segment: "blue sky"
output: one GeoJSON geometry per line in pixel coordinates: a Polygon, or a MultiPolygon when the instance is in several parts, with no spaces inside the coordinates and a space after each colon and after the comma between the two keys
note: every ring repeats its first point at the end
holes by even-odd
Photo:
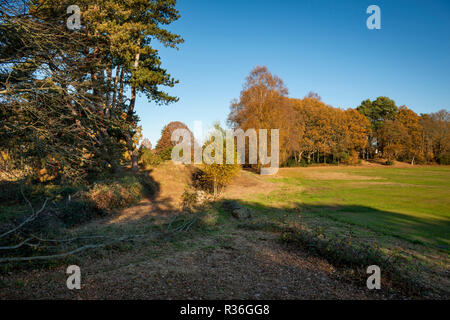
{"type": "Polygon", "coordinates": [[[266,65],[271,72],[282,78],[289,89],[289,96],[301,98],[311,91],[317,92],[325,103],[341,108],[356,107],[363,99],[373,99],[382,95],[390,97],[399,105],[405,105],[419,113],[433,112],[442,109],[450,109],[450,1],[391,0],[387,1],[343,0],[328,1],[322,0],[282,0],[276,1],[256,0],[179,0],[177,6],[182,18],[168,28],[185,39],[179,50],[161,48],[160,54],[165,68],[180,82],[175,88],[169,88],[168,92],[179,97],[179,102],[165,106],[159,106],[147,101],[144,95],[138,98],[136,110],[141,119],[144,137],[148,137],[155,146],[163,126],[171,121],[182,121],[192,129],[195,119],[209,125],[218,120],[225,124],[231,100],[239,97],[245,78],[254,66],[266,65]],[[381,30],[370,30],[366,28],[367,7],[374,4],[381,8],[381,30]]]}

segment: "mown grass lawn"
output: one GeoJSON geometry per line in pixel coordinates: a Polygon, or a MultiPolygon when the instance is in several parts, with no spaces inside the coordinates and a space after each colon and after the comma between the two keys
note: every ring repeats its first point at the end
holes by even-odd
{"type": "Polygon", "coordinates": [[[419,243],[448,251],[450,244],[450,167],[423,167],[404,168],[338,167],[296,168],[281,170],[278,178],[272,179],[293,187],[273,192],[268,196],[255,196],[255,201],[266,206],[297,206],[305,216],[316,216],[333,221],[349,226],[353,225],[369,229],[380,235],[392,236],[415,243],[419,243]]]}

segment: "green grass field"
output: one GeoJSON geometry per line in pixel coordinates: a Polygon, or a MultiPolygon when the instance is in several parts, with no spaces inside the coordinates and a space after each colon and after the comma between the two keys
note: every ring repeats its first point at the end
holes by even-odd
{"type": "Polygon", "coordinates": [[[375,166],[347,167],[326,166],[322,167],[292,168],[280,169],[279,175],[267,179],[279,186],[267,194],[253,194],[243,202],[258,212],[258,223],[263,229],[275,225],[288,229],[308,231],[319,239],[327,239],[333,243],[345,243],[356,248],[378,248],[388,260],[393,257],[402,274],[408,274],[407,279],[414,279],[427,286],[446,292],[449,285],[448,274],[450,263],[450,167],[429,166],[404,168],[375,166]]]}
{"type": "Polygon", "coordinates": [[[381,238],[385,236],[398,238],[447,251],[450,246],[450,167],[433,167],[402,168],[364,167],[326,167],[285,169],[280,172],[280,177],[271,179],[288,186],[273,192],[268,196],[256,196],[252,199],[253,205],[280,208],[297,207],[306,218],[320,217],[325,226],[335,228],[339,225],[347,227],[352,226],[358,226],[374,232],[381,238]]]}

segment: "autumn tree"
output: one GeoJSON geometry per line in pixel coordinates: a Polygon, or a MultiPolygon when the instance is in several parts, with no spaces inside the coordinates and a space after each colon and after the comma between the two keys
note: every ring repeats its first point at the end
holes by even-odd
{"type": "Polygon", "coordinates": [[[288,90],[281,79],[275,75],[272,75],[266,67],[258,66],[252,70],[247,78],[239,99],[233,101],[228,119],[230,125],[235,129],[239,128],[245,131],[248,129],[255,129],[259,137],[259,129],[267,129],[269,137],[268,142],[270,145],[270,129],[279,129],[280,158],[281,160],[286,159],[288,155],[285,147],[281,147],[288,143],[288,132],[286,120],[290,117],[291,106],[287,97],[288,90]]]}
{"type": "Polygon", "coordinates": [[[289,98],[287,89],[280,78],[271,74],[266,67],[256,67],[249,75],[238,100],[233,101],[228,120],[233,127],[245,130],[253,128],[257,130],[275,128],[280,129],[280,159],[286,165],[305,163],[357,163],[360,157],[367,158],[374,156],[376,150],[390,161],[394,160],[407,161],[411,163],[435,161],[439,163],[448,163],[450,159],[450,136],[449,113],[444,110],[432,114],[419,116],[411,110],[404,106],[397,108],[394,101],[386,97],[379,97],[373,101],[365,99],[358,108],[344,110],[333,107],[322,102],[319,95],[311,92],[302,99],[289,98]]]}
{"type": "Polygon", "coordinates": [[[214,134],[211,134],[205,142],[202,148],[204,156],[202,166],[202,171],[201,178],[204,182],[213,192],[215,198],[219,195],[226,185],[228,185],[239,172],[241,167],[237,162],[238,156],[236,146],[227,145],[226,132],[219,124],[214,124],[214,134]],[[232,163],[227,163],[227,158],[226,156],[227,152],[232,152],[234,156],[234,159],[232,163]],[[222,143],[216,143],[215,139],[218,135],[222,137],[222,143]],[[205,152],[205,149],[208,149],[211,148],[210,152],[205,152]]]}
{"type": "Polygon", "coordinates": [[[346,120],[345,124],[348,134],[347,150],[353,153],[353,158],[355,158],[355,153],[364,153],[368,146],[368,137],[370,137],[372,131],[369,119],[365,116],[361,114],[355,109],[348,109],[344,112],[346,120]]]}
{"type": "Polygon", "coordinates": [[[172,148],[179,142],[176,141],[172,141],[172,134],[175,130],[180,129],[185,129],[190,133],[191,137],[191,144],[193,147],[194,139],[193,134],[185,124],[179,121],[173,121],[168,124],[163,128],[161,132],[161,136],[156,145],[155,150],[156,154],[161,155],[164,151],[167,155],[165,160],[169,160],[170,158],[172,148]]]}
{"type": "Polygon", "coordinates": [[[378,135],[379,143],[384,155],[390,160],[399,160],[410,161],[412,165],[417,161],[423,162],[425,158],[424,155],[424,147],[422,135],[422,128],[420,124],[420,118],[416,113],[404,106],[399,108],[398,112],[393,120],[387,120],[378,131],[378,135]]]}
{"type": "Polygon", "coordinates": [[[334,108],[322,102],[319,95],[311,92],[302,99],[287,98],[288,91],[280,78],[271,74],[266,67],[256,67],[247,78],[239,99],[232,103],[229,121],[234,128],[249,129],[266,129],[275,128],[280,130],[280,160],[285,162],[291,159],[298,163],[304,160],[308,163],[315,162],[329,162],[356,161],[363,149],[367,147],[368,137],[371,133],[370,122],[366,117],[355,110],[349,110],[345,111],[334,108]]]}
{"type": "Polygon", "coordinates": [[[424,146],[425,154],[428,160],[431,159],[441,164],[450,164],[450,113],[446,110],[441,110],[435,113],[427,114],[421,116],[419,121],[422,127],[422,137],[424,146]]]}
{"type": "Polygon", "coordinates": [[[424,147],[422,137],[422,128],[420,122],[420,117],[413,111],[409,109],[405,106],[401,106],[396,116],[396,121],[400,122],[406,130],[406,137],[403,138],[405,151],[403,155],[403,160],[410,161],[413,165],[416,161],[423,162],[425,158],[424,153],[424,147]]]}
{"type": "Polygon", "coordinates": [[[383,155],[387,158],[388,162],[398,159],[401,154],[405,151],[404,149],[405,145],[402,140],[403,140],[406,134],[406,130],[401,124],[400,122],[392,120],[387,120],[384,124],[378,131],[378,137],[380,145],[383,149],[383,155]]]}
{"type": "Polygon", "coordinates": [[[141,143],[141,147],[151,150],[152,150],[152,145],[151,141],[147,138],[144,138],[141,143]]]}
{"type": "Polygon", "coordinates": [[[296,123],[293,134],[297,142],[296,151],[294,158],[298,163],[303,156],[309,164],[313,161],[319,162],[322,161],[340,162],[353,161],[357,160],[359,154],[367,145],[367,138],[370,133],[370,125],[368,119],[353,109],[343,110],[334,108],[325,104],[315,96],[309,95],[302,99],[290,99],[294,110],[291,119],[295,119],[296,123]]]}

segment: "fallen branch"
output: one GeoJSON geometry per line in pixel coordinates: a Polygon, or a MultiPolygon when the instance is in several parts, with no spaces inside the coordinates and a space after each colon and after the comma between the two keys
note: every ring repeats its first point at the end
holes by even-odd
{"type": "Polygon", "coordinates": [[[198,218],[194,218],[189,220],[184,220],[182,224],[173,230],[169,231],[169,233],[174,233],[180,231],[188,231],[190,227],[194,224],[197,219],[198,218]]]}
{"type": "Polygon", "coordinates": [[[119,242],[131,239],[137,237],[142,237],[145,235],[129,235],[118,238],[111,242],[107,243],[95,244],[91,244],[80,247],[70,251],[59,254],[43,256],[20,257],[8,258],[4,258],[0,259],[0,263],[15,262],[23,261],[42,260],[52,259],[64,257],[68,256],[90,249],[99,248],[119,242]]]}
{"type": "Polygon", "coordinates": [[[193,218],[195,219],[192,219],[191,223],[186,227],[185,231],[188,231],[193,224],[197,221],[197,218],[193,218]]]}
{"type": "MultiPolygon", "coordinates": [[[[105,246],[135,238],[141,238],[145,237],[145,234],[135,235],[128,235],[117,238],[99,235],[87,236],[81,236],[65,239],[47,239],[31,234],[28,238],[16,245],[0,247],[0,250],[14,250],[26,245],[34,247],[41,247],[39,244],[49,242],[58,244],[61,243],[70,243],[78,240],[97,239],[105,239],[112,240],[106,243],[92,244],[88,244],[72,250],[70,251],[57,254],[40,256],[18,257],[1,258],[0,263],[40,260],[46,260],[60,258],[72,255],[86,250],[105,247],[105,246]],[[38,244],[29,244],[33,240],[37,240],[38,244]]],[[[49,199],[47,197],[39,210],[35,211],[31,203],[26,197],[21,189],[22,194],[25,200],[28,204],[32,212],[32,214],[19,225],[16,227],[0,235],[0,238],[12,233],[18,230],[28,223],[36,219],[45,208],[49,199]]],[[[173,223],[177,221],[178,216],[175,216],[170,222],[165,232],[164,232],[159,236],[163,236],[183,231],[188,231],[198,219],[197,217],[190,219],[183,219],[181,224],[175,228],[171,229],[173,223]]],[[[50,247],[44,245],[42,247],[48,248],[50,247]]]]}
{"type": "Polygon", "coordinates": [[[170,229],[172,224],[178,217],[177,215],[175,216],[173,217],[175,218],[172,218],[167,227],[166,232],[169,232],[170,229]]]}
{"type": "Polygon", "coordinates": [[[30,208],[32,214],[27,218],[20,224],[14,228],[8,231],[7,231],[0,235],[0,239],[18,230],[24,226],[28,223],[34,221],[45,208],[49,199],[50,198],[46,198],[43,204],[40,209],[36,212],[33,207],[29,200],[25,196],[23,191],[23,187],[21,187],[21,191],[22,195],[30,208]]]}
{"type": "Polygon", "coordinates": [[[0,250],[10,250],[17,249],[26,244],[29,244],[27,243],[33,239],[31,238],[29,238],[16,245],[10,246],[0,247],[0,250]]]}
{"type": "Polygon", "coordinates": [[[26,261],[37,260],[41,260],[58,258],[68,256],[89,249],[95,248],[99,248],[108,245],[106,244],[101,244],[97,245],[87,245],[68,252],[63,253],[54,255],[42,256],[23,257],[15,258],[6,258],[0,259],[0,263],[13,262],[26,261]]]}

